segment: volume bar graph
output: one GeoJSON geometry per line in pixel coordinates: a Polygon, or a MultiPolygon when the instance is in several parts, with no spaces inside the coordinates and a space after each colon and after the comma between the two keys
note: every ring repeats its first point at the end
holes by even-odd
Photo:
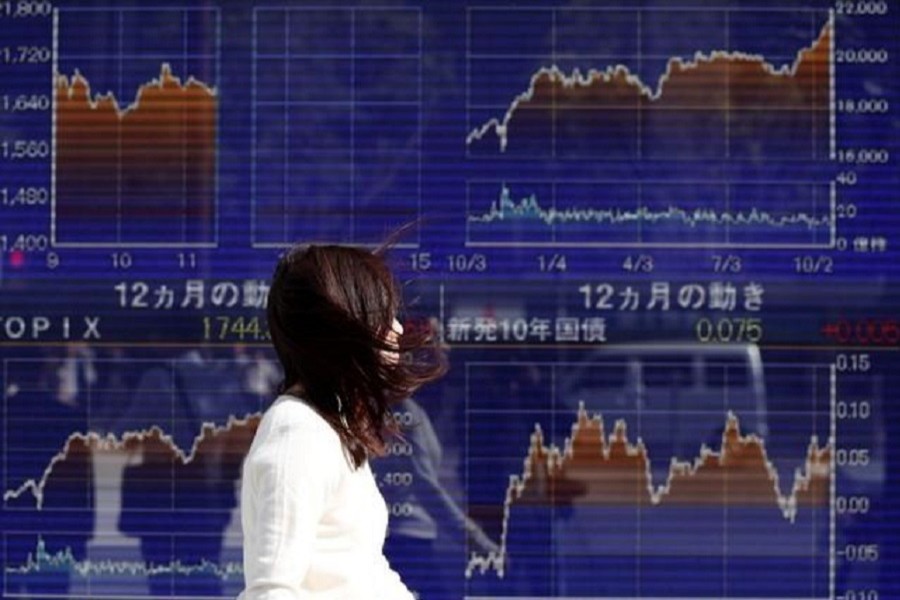
{"type": "MultiPolygon", "coordinates": [[[[186,581],[205,577],[239,585],[243,583],[243,567],[240,561],[217,563],[202,558],[191,565],[176,559],[160,565],[137,558],[132,559],[115,556],[99,559],[78,559],[70,548],[64,546],[52,551],[43,537],[38,537],[37,543],[28,554],[28,559],[24,564],[5,567],[9,588],[15,589],[50,573],[67,576],[75,593],[83,589],[90,590],[92,598],[107,598],[134,597],[134,582],[153,577],[179,578],[186,581]]],[[[15,548],[20,545],[32,543],[32,539],[26,536],[6,535],[4,539],[4,549],[15,548]]],[[[171,543],[188,539],[189,535],[171,535],[171,543]]],[[[8,593],[7,597],[13,598],[22,596],[16,593],[8,593]]]]}
{"type": "Polygon", "coordinates": [[[565,248],[616,247],[747,248],[766,249],[832,249],[835,243],[837,193],[835,184],[813,181],[743,182],[689,181],[589,180],[556,182],[555,181],[469,181],[467,188],[466,242],[471,247],[556,247],[565,248]]]}
{"type": "Polygon", "coordinates": [[[218,14],[215,10],[163,9],[156,11],[136,9],[105,11],[97,10],[55,9],[53,23],[54,75],[51,202],[51,242],[58,247],[214,247],[217,242],[217,154],[219,95],[216,87],[218,14]],[[131,46],[140,43],[142,36],[138,31],[142,22],[171,22],[155,43],[156,52],[139,52],[131,46]],[[86,42],[77,32],[97,29],[99,24],[110,30],[109,42],[86,42]]]}

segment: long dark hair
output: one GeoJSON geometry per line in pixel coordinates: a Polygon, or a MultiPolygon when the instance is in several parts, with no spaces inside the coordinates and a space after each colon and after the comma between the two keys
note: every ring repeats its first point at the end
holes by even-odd
{"type": "Polygon", "coordinates": [[[331,245],[310,245],[293,247],[279,261],[269,292],[267,310],[269,331],[284,372],[280,392],[299,388],[303,397],[337,432],[355,467],[360,466],[370,454],[383,454],[386,433],[396,429],[389,417],[390,407],[408,397],[421,385],[442,376],[446,369],[446,362],[433,331],[420,327],[410,327],[399,339],[400,361],[391,361],[385,353],[399,351],[388,343],[387,335],[401,308],[401,295],[380,249],[374,252],[354,247],[331,245]]]}

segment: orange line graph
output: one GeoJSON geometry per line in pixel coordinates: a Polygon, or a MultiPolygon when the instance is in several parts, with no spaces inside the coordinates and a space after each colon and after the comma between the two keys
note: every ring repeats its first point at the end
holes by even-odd
{"type": "MultiPolygon", "coordinates": [[[[204,423],[189,449],[179,448],[172,436],[166,433],[157,425],[142,431],[128,432],[121,435],[76,432],[71,434],[61,450],[50,460],[41,476],[27,481],[14,489],[4,491],[4,501],[9,502],[30,494],[34,499],[34,507],[40,510],[44,505],[46,491],[56,481],[65,484],[68,463],[84,463],[94,453],[111,452],[132,453],[144,456],[144,463],[147,467],[149,492],[154,487],[163,486],[177,477],[188,481],[192,480],[191,470],[201,473],[209,470],[208,460],[216,461],[219,469],[224,465],[233,470],[239,469],[261,419],[261,414],[253,414],[240,418],[232,417],[222,426],[210,423],[204,423]]],[[[192,478],[201,481],[199,477],[192,478]]]]}
{"type": "MultiPolygon", "coordinates": [[[[581,137],[593,138],[593,143],[602,149],[622,127],[642,127],[670,133],[693,130],[698,134],[718,128],[728,129],[722,133],[735,137],[785,134],[779,125],[802,126],[806,136],[827,136],[831,111],[830,96],[833,26],[830,20],[810,45],[798,51],[792,64],[776,67],[760,55],[733,51],[696,52],[691,59],[671,58],[656,85],[644,82],[625,65],[613,65],[601,70],[593,69],[583,72],[577,68],[567,74],[556,65],[541,68],[532,75],[527,90],[516,96],[502,116],[491,118],[468,133],[466,142],[469,147],[502,152],[515,149],[526,138],[552,135],[559,137],[558,147],[581,137]]],[[[827,145],[823,142],[818,148],[824,150],[827,145]]]]}
{"type": "Polygon", "coordinates": [[[589,415],[582,404],[579,408],[576,421],[562,449],[546,445],[540,425],[535,428],[521,475],[511,475],[505,498],[500,550],[484,555],[473,554],[467,568],[467,577],[493,568],[501,578],[504,574],[510,516],[514,506],[558,506],[575,505],[637,507],[651,508],[659,505],[756,507],[763,506],[777,507],[786,521],[793,524],[801,507],[826,506],[829,500],[832,449],[830,445],[821,446],[814,435],[809,444],[804,469],[796,471],[790,493],[782,494],[777,471],[768,458],[763,440],[755,435],[742,435],[737,416],[728,414],[718,452],[702,445],[698,457],[692,461],[671,460],[667,481],[659,487],[653,486],[649,456],[643,441],[629,442],[625,421],[617,421],[610,436],[606,435],[601,415],[589,415]]]}
{"type": "Polygon", "coordinates": [[[158,77],[139,87],[132,103],[125,104],[111,93],[95,94],[87,78],[77,71],[70,77],[57,74],[55,81],[56,216],[66,223],[91,219],[102,223],[89,226],[108,232],[129,223],[132,228],[140,232],[140,220],[146,218],[168,219],[171,229],[178,230],[179,219],[209,220],[214,210],[218,97],[216,90],[193,78],[178,79],[168,64],[163,63],[158,77]]]}

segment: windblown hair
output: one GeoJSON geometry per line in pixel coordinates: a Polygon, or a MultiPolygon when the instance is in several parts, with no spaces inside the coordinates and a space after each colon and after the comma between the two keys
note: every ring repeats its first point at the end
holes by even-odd
{"type": "Polygon", "coordinates": [[[388,344],[387,336],[401,308],[401,296],[380,249],[373,252],[357,248],[332,245],[295,246],[279,261],[268,295],[267,318],[272,341],[284,371],[280,392],[301,388],[300,394],[337,432],[354,466],[358,467],[371,455],[384,454],[386,434],[397,430],[390,416],[390,407],[410,396],[418,387],[441,376],[446,370],[446,362],[435,335],[428,328],[409,327],[399,339],[399,361],[391,360],[385,353],[398,352],[398,347],[388,344]]]}

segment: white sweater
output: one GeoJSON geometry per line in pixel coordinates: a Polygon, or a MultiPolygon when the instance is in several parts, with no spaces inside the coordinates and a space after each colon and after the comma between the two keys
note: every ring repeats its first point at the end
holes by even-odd
{"type": "Polygon", "coordinates": [[[353,470],[336,433],[326,421],[300,399],[282,395],[264,414],[244,464],[241,494],[241,512],[244,540],[244,565],[245,587],[238,600],[413,600],[413,596],[389,566],[382,551],[388,519],[387,509],[368,464],[353,470]]]}

